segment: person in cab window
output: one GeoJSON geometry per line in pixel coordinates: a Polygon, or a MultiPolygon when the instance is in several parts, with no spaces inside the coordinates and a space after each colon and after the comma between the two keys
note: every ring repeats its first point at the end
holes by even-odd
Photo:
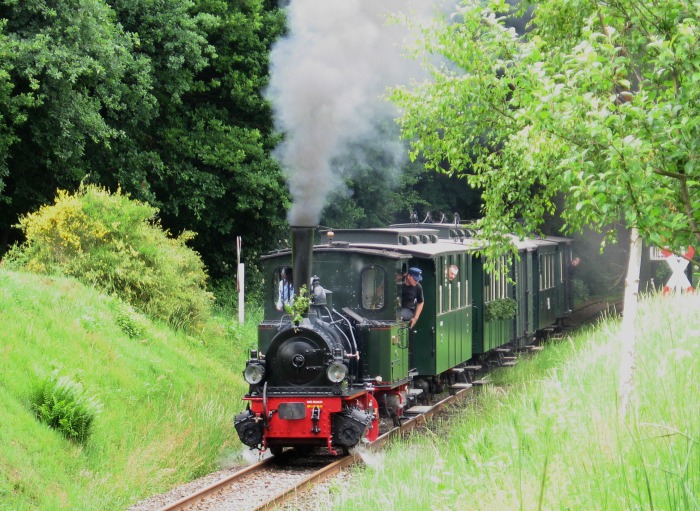
{"type": "Polygon", "coordinates": [[[287,267],[282,269],[281,276],[278,287],[278,299],[276,305],[277,310],[282,311],[285,305],[292,305],[294,298],[293,275],[291,268],[287,267]]]}
{"type": "Polygon", "coordinates": [[[402,288],[401,319],[409,322],[409,327],[413,328],[420,316],[424,305],[424,299],[423,290],[420,282],[422,279],[422,270],[412,266],[408,270],[404,278],[402,288]]]}

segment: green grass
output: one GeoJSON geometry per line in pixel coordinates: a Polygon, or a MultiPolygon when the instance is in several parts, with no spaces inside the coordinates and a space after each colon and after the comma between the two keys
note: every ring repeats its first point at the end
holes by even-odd
{"type": "Polygon", "coordinates": [[[0,480],[0,510],[123,510],[140,499],[218,468],[222,460],[233,458],[243,450],[233,428],[234,415],[243,409],[241,398],[246,388],[240,374],[248,348],[255,344],[255,318],[250,316],[248,325],[237,326],[231,313],[228,318],[220,316],[195,335],[172,331],[165,325],[153,323],[117,301],[69,279],[46,277],[0,270],[0,480]],[[87,394],[103,404],[86,443],[73,442],[38,421],[30,409],[32,382],[53,372],[81,383],[87,394]]]}
{"type": "MultiPolygon", "coordinates": [[[[121,303],[71,280],[0,271],[0,510],[121,510],[143,498],[208,472],[242,452],[233,427],[233,418],[243,407],[240,399],[245,390],[240,374],[248,348],[255,345],[258,315],[249,314],[246,326],[236,325],[234,313],[223,311],[197,334],[184,334],[147,320],[121,303]],[[73,442],[38,421],[30,409],[32,382],[53,372],[81,383],[87,394],[103,404],[87,443],[73,442]]],[[[613,320],[549,348],[512,369],[494,374],[499,384],[489,389],[449,422],[432,422],[425,435],[404,438],[384,453],[372,455],[372,466],[359,471],[352,485],[337,485],[334,509],[509,509],[629,509],[700,510],[700,397],[700,296],[681,299],[653,299],[644,303],[639,318],[640,337],[633,403],[626,421],[617,417],[618,324],[613,320]]]]}
{"type": "Polygon", "coordinates": [[[611,320],[567,340],[555,344],[512,369],[502,370],[493,376],[498,385],[490,387],[448,423],[431,422],[428,434],[411,436],[396,443],[369,467],[359,470],[353,485],[336,488],[335,510],[374,509],[448,510],[459,509],[490,510],[700,510],[700,296],[677,299],[652,298],[642,303],[638,325],[639,337],[633,401],[627,418],[622,421],[617,412],[617,380],[620,357],[617,320],[611,320]]]}

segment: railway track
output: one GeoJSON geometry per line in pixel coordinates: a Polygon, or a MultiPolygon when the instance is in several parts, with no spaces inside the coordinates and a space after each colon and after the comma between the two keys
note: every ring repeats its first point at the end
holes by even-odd
{"type": "MultiPolygon", "coordinates": [[[[465,385],[431,406],[420,407],[423,412],[404,421],[401,426],[390,429],[371,444],[341,458],[316,454],[312,456],[295,455],[293,450],[276,457],[269,457],[238,470],[172,501],[162,506],[134,507],[129,511],[177,511],[182,510],[203,511],[223,511],[285,509],[285,504],[307,491],[316,484],[336,475],[346,468],[363,461],[364,451],[376,451],[392,438],[422,425],[433,416],[450,404],[454,404],[468,396],[484,380],[477,380],[473,386],[465,385]]],[[[621,303],[612,303],[601,300],[595,300],[582,305],[568,318],[562,333],[574,330],[584,324],[592,322],[605,313],[618,313],[621,309],[621,303]]]]}
{"type": "MultiPolygon", "coordinates": [[[[343,469],[357,463],[362,463],[362,455],[358,450],[341,458],[320,455],[308,456],[295,456],[293,451],[288,451],[277,457],[270,457],[242,469],[226,477],[160,508],[159,511],[202,510],[219,511],[258,510],[273,509],[283,506],[285,502],[317,483],[337,474],[343,469]]],[[[393,428],[379,437],[375,442],[363,448],[370,451],[378,449],[393,437],[403,434],[424,424],[429,418],[443,410],[447,406],[456,403],[469,395],[473,387],[464,387],[445,397],[423,412],[404,421],[400,427],[393,428]]]]}
{"type": "Polygon", "coordinates": [[[573,311],[570,317],[565,320],[565,329],[570,330],[575,329],[580,326],[591,323],[595,321],[605,314],[617,315],[621,313],[623,303],[621,299],[614,301],[610,301],[599,299],[595,299],[582,304],[573,311]]]}

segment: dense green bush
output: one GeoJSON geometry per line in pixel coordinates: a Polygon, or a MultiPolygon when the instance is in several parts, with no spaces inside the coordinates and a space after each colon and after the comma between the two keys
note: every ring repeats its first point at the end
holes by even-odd
{"type": "Polygon", "coordinates": [[[583,280],[579,279],[573,279],[573,293],[574,303],[577,304],[583,303],[589,300],[590,296],[589,290],[587,284],[583,280]]]}
{"type": "Polygon", "coordinates": [[[504,320],[512,319],[514,317],[517,310],[517,305],[516,301],[510,298],[503,298],[499,299],[496,299],[486,303],[485,310],[485,321],[504,320]]]}
{"type": "Polygon", "coordinates": [[[59,377],[55,371],[49,376],[39,380],[33,386],[30,398],[30,407],[40,421],[50,427],[59,431],[68,439],[83,443],[88,439],[95,417],[101,410],[101,404],[95,399],[88,396],[82,385],[66,376],[59,377]]]}
{"type": "Polygon", "coordinates": [[[114,294],[151,317],[161,319],[178,328],[194,329],[209,317],[212,296],[206,289],[207,276],[200,256],[185,244],[194,234],[186,231],[176,238],[169,237],[156,220],[157,209],[147,204],[132,200],[118,191],[112,194],[103,189],[90,185],[81,187],[74,195],[60,190],[54,204],[21,218],[19,226],[24,230],[27,242],[12,249],[7,258],[9,263],[38,273],[55,273],[73,276],[84,282],[114,294]]]}
{"type": "Polygon", "coordinates": [[[142,337],[144,334],[144,330],[140,323],[134,310],[128,304],[120,303],[115,313],[115,321],[121,329],[129,338],[136,339],[142,337]]]}

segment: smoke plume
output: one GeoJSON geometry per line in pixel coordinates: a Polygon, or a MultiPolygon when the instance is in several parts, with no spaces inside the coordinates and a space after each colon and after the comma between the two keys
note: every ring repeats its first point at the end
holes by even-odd
{"type": "Polygon", "coordinates": [[[381,140],[377,128],[383,120],[395,118],[398,114],[384,96],[389,86],[407,82],[421,73],[419,64],[402,56],[406,43],[414,39],[406,25],[386,22],[391,15],[427,20],[434,15],[434,0],[293,0],[288,3],[289,35],[274,45],[271,56],[270,83],[266,96],[273,102],[276,128],[284,134],[284,141],[277,149],[275,155],[286,173],[293,203],[287,217],[291,225],[312,226],[317,224],[329,193],[344,186],[332,162],[341,158],[349,144],[371,143],[395,154],[403,153],[396,130],[394,138],[381,140]]]}

